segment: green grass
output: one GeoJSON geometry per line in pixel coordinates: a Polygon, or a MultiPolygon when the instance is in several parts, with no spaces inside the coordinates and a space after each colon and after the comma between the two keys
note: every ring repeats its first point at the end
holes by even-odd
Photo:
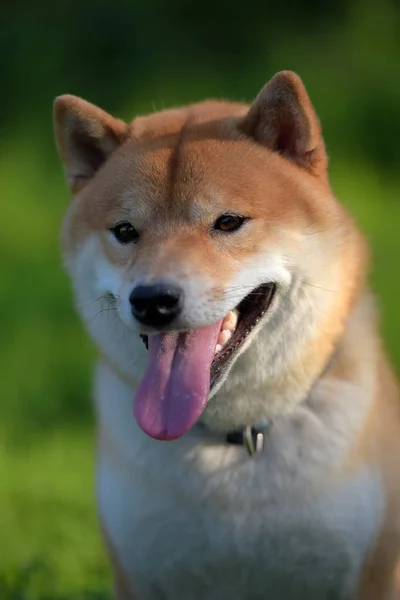
{"type": "Polygon", "coordinates": [[[109,597],[110,577],[97,525],[93,487],[93,427],[90,400],[90,367],[93,351],[74,313],[67,279],[62,270],[58,245],[60,221],[67,195],[59,165],[48,165],[33,148],[19,143],[10,147],[0,163],[0,194],[4,200],[0,241],[3,285],[0,290],[1,306],[0,376],[2,393],[0,408],[0,600],[104,600],[109,597]]]}
{"type": "Polygon", "coordinates": [[[1,529],[0,598],[35,600],[74,598],[102,598],[100,591],[108,588],[109,580],[104,556],[101,546],[93,497],[92,439],[89,431],[72,429],[49,432],[35,441],[12,449],[6,446],[1,449],[0,470],[3,492],[0,498],[1,529]]]}
{"type": "MultiPolygon", "coordinates": [[[[67,279],[61,268],[58,246],[59,225],[67,195],[60,168],[54,159],[44,159],[36,147],[23,144],[18,139],[8,149],[0,163],[0,194],[3,200],[0,238],[2,275],[1,300],[0,375],[2,395],[0,406],[0,600],[104,600],[109,597],[110,577],[99,535],[93,496],[93,427],[90,403],[90,367],[93,357],[93,351],[74,313],[67,279]]],[[[373,282],[381,300],[384,334],[396,365],[400,364],[400,322],[397,317],[399,292],[396,274],[400,243],[398,235],[400,183],[382,178],[371,165],[341,160],[333,160],[332,177],[335,191],[351,209],[370,238],[374,252],[373,282]]]]}

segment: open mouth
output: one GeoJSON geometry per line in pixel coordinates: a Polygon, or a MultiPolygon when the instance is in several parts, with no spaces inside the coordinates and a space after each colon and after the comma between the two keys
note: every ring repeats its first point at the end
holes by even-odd
{"type": "Polygon", "coordinates": [[[220,379],[235,355],[267,311],[272,301],[276,286],[270,282],[256,288],[241,301],[237,307],[217,322],[207,326],[185,331],[162,332],[148,336],[141,336],[148,349],[149,357],[147,370],[136,392],[134,409],[136,420],[145,433],[156,439],[165,440],[172,440],[182,436],[193,426],[204,410],[208,401],[210,390],[220,379]]]}
{"type": "MultiPolygon", "coordinates": [[[[275,290],[275,284],[271,283],[261,285],[255,289],[241,301],[237,308],[227,314],[222,323],[220,332],[215,349],[215,353],[210,372],[210,381],[211,387],[215,384],[221,371],[230,358],[239,348],[267,311],[273,297],[275,290]]],[[[140,336],[148,349],[148,335],[142,335],[140,336]]]]}
{"type": "Polygon", "coordinates": [[[215,383],[224,366],[244,342],[266,312],[272,300],[275,289],[275,284],[268,283],[260,286],[254,290],[241,301],[237,308],[232,311],[224,318],[215,351],[215,356],[211,366],[211,388],[215,383]]]}

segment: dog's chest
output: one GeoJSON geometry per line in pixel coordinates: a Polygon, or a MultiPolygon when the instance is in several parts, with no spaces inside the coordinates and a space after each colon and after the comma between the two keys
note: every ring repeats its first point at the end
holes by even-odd
{"type": "Polygon", "coordinates": [[[215,449],[182,447],[144,441],[148,449],[137,448],[136,458],[127,469],[107,455],[101,457],[98,473],[98,487],[101,517],[140,600],[174,600],[179,597],[188,600],[252,600],[270,598],[277,600],[350,599],[357,584],[357,573],[372,541],[378,522],[382,501],[379,486],[370,473],[361,472],[339,486],[319,490],[300,485],[280,479],[266,456],[259,460],[250,459],[242,449],[221,449],[218,461],[215,456],[215,449]],[[149,470],[149,461],[157,467],[149,470]]]}

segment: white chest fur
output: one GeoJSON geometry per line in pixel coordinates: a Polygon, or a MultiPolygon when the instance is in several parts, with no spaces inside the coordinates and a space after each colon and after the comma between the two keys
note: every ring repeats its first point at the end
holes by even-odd
{"type": "Polygon", "coordinates": [[[109,441],[100,451],[98,469],[98,495],[100,514],[135,590],[139,600],[254,600],[270,598],[274,600],[349,600],[357,583],[357,573],[376,533],[383,506],[382,492],[377,475],[365,469],[338,484],[330,475],[343,443],[330,439],[321,421],[301,413],[271,433],[262,456],[256,459],[249,458],[243,448],[224,445],[217,438],[205,438],[202,432],[194,431],[178,441],[168,443],[151,440],[136,426],[132,413],[132,392],[105,366],[98,372],[96,397],[100,420],[106,430],[109,441]],[[324,446],[333,447],[332,453],[324,451],[324,446]],[[287,443],[282,445],[282,435],[287,443]]]}

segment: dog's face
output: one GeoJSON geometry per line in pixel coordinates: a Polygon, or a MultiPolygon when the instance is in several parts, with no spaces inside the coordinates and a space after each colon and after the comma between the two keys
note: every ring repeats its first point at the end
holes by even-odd
{"type": "MultiPolygon", "coordinates": [[[[348,224],[327,186],[325,149],[316,117],[300,80],[290,72],[276,76],[262,91],[252,107],[220,103],[207,103],[138,119],[129,127],[84,101],[69,96],[56,100],[55,122],[58,145],[74,197],[65,221],[63,236],[66,264],[75,285],[79,310],[94,338],[117,367],[134,380],[143,377],[136,399],[135,415],[143,429],[155,438],[168,439],[179,437],[201,416],[210,393],[218,391],[235,362],[274,318],[279,320],[281,333],[293,321],[291,312],[307,313],[308,338],[314,325],[323,323],[338,331],[350,298],[350,285],[339,281],[346,246],[342,238],[348,224]],[[140,338],[150,347],[148,357],[140,338]]],[[[271,339],[271,348],[276,348],[279,340],[271,339]]]]}

